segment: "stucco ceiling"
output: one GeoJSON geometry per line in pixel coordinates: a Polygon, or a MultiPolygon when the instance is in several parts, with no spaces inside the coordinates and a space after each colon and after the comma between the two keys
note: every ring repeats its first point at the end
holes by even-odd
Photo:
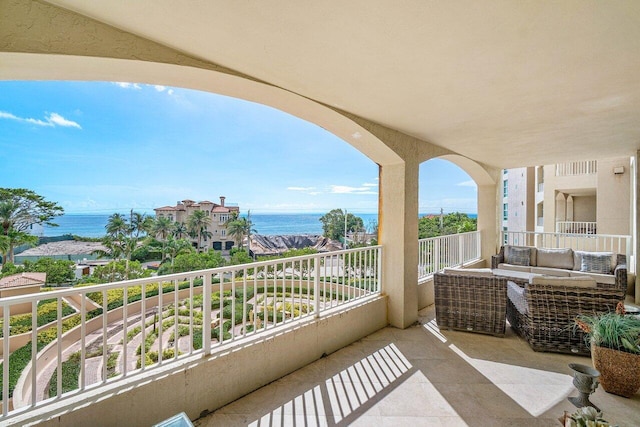
{"type": "Polygon", "coordinates": [[[590,159],[634,154],[640,147],[640,1],[563,0],[557,1],[480,1],[476,0],[440,1],[413,0],[395,1],[370,0],[330,1],[198,1],[180,2],[173,0],[54,0],[49,2],[178,50],[237,71],[317,101],[341,109],[491,165],[502,167],[552,163],[567,160],[590,159]]]}

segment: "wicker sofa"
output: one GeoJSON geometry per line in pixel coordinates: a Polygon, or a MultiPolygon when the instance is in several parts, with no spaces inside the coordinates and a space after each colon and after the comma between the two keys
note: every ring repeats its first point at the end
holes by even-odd
{"type": "Polygon", "coordinates": [[[626,255],[610,252],[598,252],[576,251],[569,248],[557,249],[507,245],[501,247],[497,255],[492,256],[491,263],[491,269],[508,270],[536,274],[566,277],[593,277],[600,287],[616,288],[626,290],[627,284],[627,276],[626,255]]]}
{"type": "Polygon", "coordinates": [[[495,276],[490,271],[462,270],[448,271],[434,274],[434,284],[436,319],[437,324],[440,329],[450,329],[504,336],[505,332],[507,295],[506,289],[508,278],[495,276]]]}
{"type": "Polygon", "coordinates": [[[523,286],[512,281],[508,281],[507,319],[514,331],[525,338],[534,351],[542,351],[590,355],[590,349],[581,330],[574,327],[574,319],[581,314],[590,314],[615,310],[617,303],[624,300],[625,289],[604,286],[596,283],[594,279],[584,278],[559,277],[553,278],[538,276],[531,279],[531,283],[523,286]],[[583,282],[591,280],[590,286],[586,286],[583,282]]]}

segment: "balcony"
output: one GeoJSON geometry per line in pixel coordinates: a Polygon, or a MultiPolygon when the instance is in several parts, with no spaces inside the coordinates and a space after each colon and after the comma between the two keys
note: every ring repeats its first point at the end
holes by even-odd
{"type": "MultiPolygon", "coordinates": [[[[387,327],[372,334],[359,341],[278,380],[196,421],[198,427],[295,425],[316,426],[346,425],[503,426],[555,426],[564,411],[575,411],[566,396],[576,396],[568,363],[590,363],[585,357],[535,352],[508,328],[504,338],[455,331],[439,331],[435,324],[433,306],[420,311],[418,324],[403,330],[387,327]]],[[[599,387],[590,399],[603,409],[606,419],[621,426],[635,425],[640,404],[640,395],[627,399],[608,394],[599,387]]]]}
{"type": "Polygon", "coordinates": [[[556,164],[555,173],[556,176],[566,176],[589,175],[595,175],[597,172],[597,160],[592,160],[590,161],[579,161],[556,164]]]}
{"type": "Polygon", "coordinates": [[[556,221],[556,233],[586,234],[597,234],[597,222],[577,221],[556,221]]]}
{"type": "MultiPolygon", "coordinates": [[[[432,306],[422,294],[429,292],[433,273],[445,267],[464,266],[480,262],[480,232],[474,232],[419,240],[419,306],[427,306],[419,316],[419,325],[404,330],[387,327],[387,298],[380,293],[382,247],[371,247],[187,273],[2,299],[2,333],[12,339],[1,341],[2,354],[20,354],[23,346],[29,354],[2,366],[3,379],[12,377],[9,367],[23,359],[26,366],[17,380],[2,382],[3,397],[13,392],[13,398],[3,400],[3,422],[12,426],[55,418],[63,411],[66,425],[82,424],[97,413],[106,424],[134,399],[139,412],[126,412],[133,425],[152,424],[184,410],[201,425],[265,425],[304,421],[313,426],[358,422],[401,422],[417,417],[428,425],[439,422],[468,423],[475,417],[507,423],[535,419],[542,425],[572,408],[565,398],[573,391],[567,362],[586,363],[584,358],[534,352],[510,331],[505,339],[472,334],[437,331],[432,306]],[[31,330],[19,334],[18,325],[26,325],[25,320],[8,322],[11,308],[29,301],[31,330]],[[74,390],[67,390],[64,362],[75,353],[81,367],[74,390]],[[54,322],[38,327],[39,305],[45,299],[54,305],[54,322]],[[90,411],[69,411],[87,401],[93,402],[90,411]]],[[[639,403],[601,393],[595,395],[610,417],[622,425],[639,403]]]]}

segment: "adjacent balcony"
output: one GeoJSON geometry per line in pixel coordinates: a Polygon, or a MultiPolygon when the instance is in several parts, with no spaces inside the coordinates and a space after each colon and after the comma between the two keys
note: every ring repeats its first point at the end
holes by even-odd
{"type": "Polygon", "coordinates": [[[578,161],[556,164],[555,173],[556,176],[565,176],[588,175],[593,175],[597,173],[597,160],[591,160],[589,161],[578,161]]]}
{"type": "Polygon", "coordinates": [[[556,233],[584,234],[597,234],[597,222],[579,221],[556,221],[556,233]]]}

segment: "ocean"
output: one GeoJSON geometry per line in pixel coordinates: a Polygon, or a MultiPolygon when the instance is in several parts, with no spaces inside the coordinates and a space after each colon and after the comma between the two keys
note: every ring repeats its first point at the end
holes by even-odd
{"type": "MultiPolygon", "coordinates": [[[[325,213],[292,213],[290,214],[252,214],[251,219],[258,234],[268,235],[322,234],[322,225],[319,219],[325,213]]],[[[34,235],[49,237],[71,234],[86,237],[103,237],[105,233],[105,226],[110,215],[98,214],[66,214],[53,220],[59,227],[44,227],[32,230],[34,235]]],[[[363,214],[353,213],[363,219],[364,226],[368,229],[377,222],[378,214],[363,214]]],[[[476,217],[475,213],[470,215],[472,217],[476,217]]],[[[419,214],[422,216],[427,214],[419,214]]]]}

